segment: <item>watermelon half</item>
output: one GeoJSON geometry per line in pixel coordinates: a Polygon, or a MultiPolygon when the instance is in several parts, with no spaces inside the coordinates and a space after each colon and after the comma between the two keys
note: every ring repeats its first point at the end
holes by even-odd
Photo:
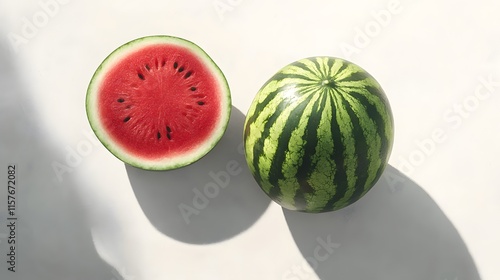
{"type": "Polygon", "coordinates": [[[252,103],[247,114],[244,131],[244,141],[246,160],[254,177],[265,193],[286,209],[308,212],[324,212],[337,210],[352,204],[368,192],[379,179],[387,164],[392,147],[394,130],[393,118],[389,102],[379,83],[366,71],[354,63],[336,57],[311,57],[294,62],[282,68],[262,86],[252,103]]]}
{"type": "Polygon", "coordinates": [[[153,170],[167,170],[182,167],[197,161],[209,152],[218,142],[226,130],[231,110],[231,98],[228,84],[221,70],[200,46],[181,38],[161,35],[140,38],[124,44],[111,53],[100,65],[93,76],[87,90],[86,103],[86,110],[89,122],[97,137],[110,152],[125,163],[144,169],[153,170]]]}

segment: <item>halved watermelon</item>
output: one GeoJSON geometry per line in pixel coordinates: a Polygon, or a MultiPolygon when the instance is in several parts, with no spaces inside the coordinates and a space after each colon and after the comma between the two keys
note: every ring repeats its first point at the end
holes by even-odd
{"type": "Polygon", "coordinates": [[[197,161],[209,152],[219,141],[226,129],[231,111],[231,98],[228,84],[221,70],[207,54],[199,46],[185,39],[170,36],[160,35],[140,38],[124,44],[110,54],[98,68],[92,78],[87,91],[86,102],[86,111],[89,122],[97,137],[108,150],[119,159],[126,163],[139,168],[151,170],[167,170],[182,167],[197,161]]]}

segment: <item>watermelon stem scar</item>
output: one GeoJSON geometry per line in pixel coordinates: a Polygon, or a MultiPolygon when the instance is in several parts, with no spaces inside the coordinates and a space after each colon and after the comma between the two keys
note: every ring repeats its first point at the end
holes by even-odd
{"type": "Polygon", "coordinates": [[[225,77],[220,69],[204,50],[190,41],[181,38],[163,35],[138,38],[120,46],[107,57],[96,70],[87,89],[86,110],[89,122],[97,137],[112,154],[124,162],[133,166],[150,170],[166,170],[178,168],[195,162],[212,150],[226,130],[231,110],[231,97],[229,87],[225,77]]]}
{"type": "Polygon", "coordinates": [[[323,86],[327,86],[331,88],[335,88],[336,86],[335,81],[332,79],[325,79],[321,81],[321,85],[323,86]]]}

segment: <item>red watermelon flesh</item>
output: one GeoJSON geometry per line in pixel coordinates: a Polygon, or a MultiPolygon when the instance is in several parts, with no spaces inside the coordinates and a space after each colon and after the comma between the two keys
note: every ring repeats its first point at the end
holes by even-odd
{"type": "Polygon", "coordinates": [[[113,154],[130,164],[147,169],[169,169],[179,167],[196,161],[210,150],[222,136],[228,121],[230,108],[230,96],[228,86],[222,73],[209,57],[195,45],[180,38],[164,37],[147,38],[127,44],[110,55],[96,72],[88,92],[87,110],[91,124],[100,140],[113,154]]]}

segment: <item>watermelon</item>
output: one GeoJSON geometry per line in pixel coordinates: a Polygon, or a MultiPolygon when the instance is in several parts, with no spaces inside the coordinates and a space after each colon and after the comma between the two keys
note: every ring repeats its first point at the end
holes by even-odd
{"type": "Polygon", "coordinates": [[[89,123],[97,137],[112,154],[125,163],[139,168],[151,170],[170,170],[191,164],[206,155],[219,142],[227,127],[231,109],[231,97],[229,87],[225,77],[220,69],[204,50],[192,42],[185,39],[171,36],[159,35],[139,38],[120,46],[104,59],[93,75],[87,90],[86,101],[86,110],[89,123]]]}
{"type": "Polygon", "coordinates": [[[350,205],[367,193],[377,181],[386,167],[393,143],[393,117],[387,97],[378,82],[362,68],[351,62],[336,57],[311,57],[296,61],[282,68],[261,87],[250,106],[245,122],[244,133],[244,147],[247,163],[255,179],[264,192],[276,202],[286,209],[312,213],[334,211],[350,205]]]}

